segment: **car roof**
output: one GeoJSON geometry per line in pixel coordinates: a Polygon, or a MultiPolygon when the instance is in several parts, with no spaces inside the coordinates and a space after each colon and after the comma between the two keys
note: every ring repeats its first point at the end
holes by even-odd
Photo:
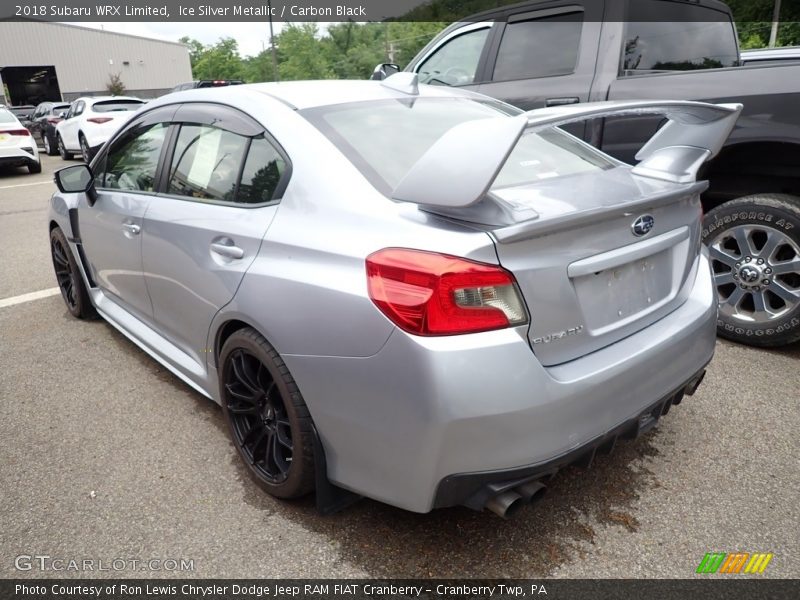
{"type": "Polygon", "coordinates": [[[367,80],[319,80],[317,81],[300,81],[251,84],[231,87],[198,89],[194,93],[201,93],[224,99],[240,92],[252,91],[268,95],[295,109],[303,109],[361,101],[370,101],[394,99],[408,99],[416,97],[446,97],[483,98],[485,97],[468,91],[455,89],[445,86],[419,85],[419,96],[407,94],[392,88],[379,81],[367,80]]]}

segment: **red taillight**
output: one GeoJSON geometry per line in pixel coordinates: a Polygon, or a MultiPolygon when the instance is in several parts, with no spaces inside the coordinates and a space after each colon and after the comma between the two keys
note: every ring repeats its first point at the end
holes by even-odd
{"type": "Polygon", "coordinates": [[[87,119],[87,121],[93,123],[98,124],[102,124],[110,121],[114,119],[110,117],[92,117],[87,119]]]}
{"type": "Polygon", "coordinates": [[[29,136],[30,132],[26,129],[14,129],[16,130],[12,130],[0,131],[3,133],[14,136],[29,136]]]}
{"type": "Polygon", "coordinates": [[[397,326],[410,333],[427,336],[460,334],[500,329],[527,322],[527,317],[513,275],[500,267],[442,254],[423,251],[397,248],[387,248],[371,254],[366,261],[369,296],[379,309],[397,326]]]}
{"type": "Polygon", "coordinates": [[[50,117],[46,119],[49,124],[56,124],[62,120],[61,118],[55,117],[50,117]]]}

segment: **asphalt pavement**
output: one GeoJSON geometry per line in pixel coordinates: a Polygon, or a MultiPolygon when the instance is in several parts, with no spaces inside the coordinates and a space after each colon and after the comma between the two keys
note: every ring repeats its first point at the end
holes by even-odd
{"type": "MultiPolygon", "coordinates": [[[[663,418],[658,429],[637,440],[621,443],[613,455],[599,458],[590,470],[570,468],[555,477],[544,500],[509,520],[456,507],[419,516],[366,499],[334,516],[318,516],[311,498],[289,503],[268,497],[249,479],[231,444],[219,408],[187,387],[103,321],[80,322],[70,317],[58,295],[1,306],[0,312],[0,577],[173,576],[214,577],[691,577],[706,552],[771,552],[775,556],[761,577],[800,578],[800,345],[770,352],[721,341],[702,387],[663,418]],[[119,560],[190,560],[192,570],[181,572],[164,563],[159,570],[64,571],[40,570],[39,563],[92,560],[95,568],[119,560]]],[[[65,164],[59,158],[43,157],[44,173],[30,176],[23,169],[0,171],[0,301],[56,286],[49,257],[46,217],[53,170],[65,164]]]]}

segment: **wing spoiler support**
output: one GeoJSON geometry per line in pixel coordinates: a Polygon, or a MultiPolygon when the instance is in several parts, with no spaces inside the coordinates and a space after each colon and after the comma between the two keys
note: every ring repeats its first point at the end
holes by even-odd
{"type": "Polygon", "coordinates": [[[450,129],[418,160],[393,191],[394,200],[444,208],[464,208],[480,202],[485,196],[522,135],[590,119],[626,116],[661,115],[668,120],[638,152],[636,158],[639,162],[632,170],[637,175],[683,184],[695,182],[699,167],[719,152],[734,127],[742,108],[742,104],[714,104],[686,101],[609,101],[533,110],[514,117],[496,117],[465,122],[450,129]]]}

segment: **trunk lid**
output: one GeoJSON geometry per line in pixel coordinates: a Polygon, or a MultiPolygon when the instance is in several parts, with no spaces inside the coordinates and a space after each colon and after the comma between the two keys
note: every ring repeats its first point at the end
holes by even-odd
{"type": "Polygon", "coordinates": [[[688,296],[692,269],[699,251],[701,212],[699,196],[706,183],[677,184],[633,175],[629,167],[617,167],[600,173],[582,174],[492,191],[495,201],[510,204],[520,211],[535,211],[538,216],[518,224],[491,229],[500,264],[515,275],[530,314],[529,341],[538,359],[547,366],[566,362],[600,349],[642,329],[679,307],[688,296]],[[637,220],[650,223],[652,228],[640,227],[636,235],[632,229],[637,220]]]}

